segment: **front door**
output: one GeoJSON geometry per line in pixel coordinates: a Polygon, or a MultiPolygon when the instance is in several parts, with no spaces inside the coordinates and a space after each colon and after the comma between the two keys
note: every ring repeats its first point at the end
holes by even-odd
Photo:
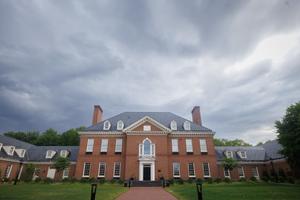
{"type": "Polygon", "coordinates": [[[151,165],[149,164],[144,164],[143,169],[143,180],[146,181],[150,181],[151,179],[151,165]]]}

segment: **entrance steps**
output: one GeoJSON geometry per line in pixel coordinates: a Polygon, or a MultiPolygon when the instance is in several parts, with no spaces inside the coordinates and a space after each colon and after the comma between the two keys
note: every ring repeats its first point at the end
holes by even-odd
{"type": "Polygon", "coordinates": [[[161,186],[161,181],[135,181],[135,180],[131,182],[131,184],[132,182],[131,187],[161,187],[162,185],[161,186]]]}

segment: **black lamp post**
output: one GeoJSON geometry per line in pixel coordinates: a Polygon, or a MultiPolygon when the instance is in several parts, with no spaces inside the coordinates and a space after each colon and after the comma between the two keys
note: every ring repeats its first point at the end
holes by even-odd
{"type": "Polygon", "coordinates": [[[18,179],[20,175],[23,164],[23,160],[21,159],[19,164],[19,168],[18,173],[17,173],[14,181],[14,185],[16,185],[18,181],[18,179]]]}
{"type": "Polygon", "coordinates": [[[97,183],[92,183],[91,186],[91,200],[95,200],[96,198],[96,197],[97,183]]]}
{"type": "Polygon", "coordinates": [[[197,181],[196,184],[197,194],[198,200],[203,200],[202,184],[202,181],[197,181]]]}

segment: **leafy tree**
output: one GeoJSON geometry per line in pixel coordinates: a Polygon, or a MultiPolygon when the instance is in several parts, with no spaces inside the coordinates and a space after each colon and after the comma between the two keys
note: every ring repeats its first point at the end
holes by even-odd
{"type": "Polygon", "coordinates": [[[237,165],[237,161],[232,158],[226,158],[224,159],[222,164],[224,168],[229,170],[232,171],[237,165]]]}
{"type": "Polygon", "coordinates": [[[283,146],[281,153],[286,156],[291,167],[294,171],[298,171],[294,169],[300,169],[300,102],[295,103],[297,104],[293,104],[287,108],[285,115],[281,121],[277,121],[275,122],[275,126],[277,130],[279,143],[283,146]]]}
{"type": "Polygon", "coordinates": [[[57,157],[53,165],[55,169],[59,170],[57,171],[63,170],[69,167],[70,163],[69,159],[67,158],[62,157],[58,157],[58,159],[57,157]]]}
{"type": "Polygon", "coordinates": [[[29,165],[25,165],[25,169],[21,176],[21,180],[25,181],[26,182],[32,181],[34,172],[35,170],[35,165],[31,164],[27,164],[29,165]]]}
{"type": "Polygon", "coordinates": [[[55,132],[55,130],[50,128],[50,129],[47,130],[38,138],[37,145],[51,146],[60,145],[60,140],[59,142],[60,138],[59,139],[60,135],[59,136],[56,130],[55,132]]]}
{"type": "Polygon", "coordinates": [[[4,133],[4,135],[15,138],[16,139],[26,142],[33,144],[36,144],[39,137],[39,132],[23,132],[20,131],[16,132],[10,132],[4,133]]]}
{"type": "Polygon", "coordinates": [[[231,140],[225,139],[214,138],[214,142],[215,146],[252,146],[251,144],[247,143],[244,141],[240,139],[231,140]]]}

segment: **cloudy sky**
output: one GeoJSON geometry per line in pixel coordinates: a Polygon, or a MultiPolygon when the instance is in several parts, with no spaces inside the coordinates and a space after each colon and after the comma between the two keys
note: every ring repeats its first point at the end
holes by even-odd
{"type": "Polygon", "coordinates": [[[273,1],[228,1],[163,1],[159,0],[139,1],[40,1],[28,1],[0,0],[0,132],[12,130],[44,130],[51,127],[61,131],[82,125],[89,126],[91,122],[93,104],[100,104],[104,110],[104,117],[106,118],[124,111],[170,111],[190,119],[193,105],[200,105],[204,125],[216,131],[216,137],[229,138],[241,138],[254,144],[258,142],[275,138],[274,121],[281,118],[287,106],[300,100],[300,1],[285,0],[273,1]]]}

